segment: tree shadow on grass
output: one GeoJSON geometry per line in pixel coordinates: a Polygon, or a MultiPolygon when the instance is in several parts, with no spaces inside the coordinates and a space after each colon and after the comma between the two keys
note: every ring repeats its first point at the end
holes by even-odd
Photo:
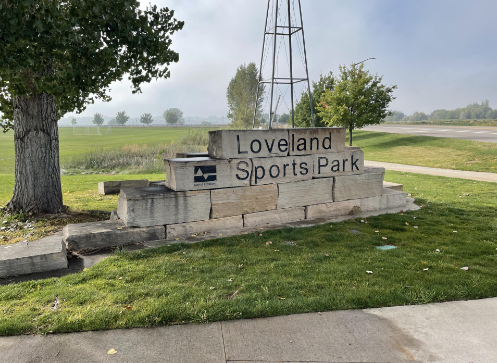
{"type": "MultiPolygon", "coordinates": [[[[385,148],[385,149],[403,146],[419,146],[417,147],[426,146],[431,146],[435,143],[436,144],[438,140],[434,137],[420,136],[408,136],[384,141],[380,141],[376,143],[368,145],[368,147],[372,147],[370,146],[385,148]]],[[[359,137],[357,139],[361,140],[359,137]]],[[[442,146],[438,145],[440,147],[442,146]]]]}

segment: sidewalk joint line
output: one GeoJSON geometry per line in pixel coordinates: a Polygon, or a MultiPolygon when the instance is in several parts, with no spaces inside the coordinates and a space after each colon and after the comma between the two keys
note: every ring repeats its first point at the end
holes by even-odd
{"type": "Polygon", "coordinates": [[[226,347],[224,338],[223,323],[224,322],[220,322],[221,329],[222,345],[223,343],[224,358],[225,362],[228,362],[227,357],[226,351],[226,347]]]}

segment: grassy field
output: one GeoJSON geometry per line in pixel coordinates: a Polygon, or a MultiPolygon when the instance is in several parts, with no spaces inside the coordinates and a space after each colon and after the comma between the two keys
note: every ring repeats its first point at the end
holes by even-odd
{"type": "Polygon", "coordinates": [[[194,245],[177,245],[133,253],[118,253],[86,271],[57,279],[25,282],[0,287],[0,335],[59,333],[63,332],[156,326],[281,315],[306,312],[416,304],[454,300],[475,299],[497,296],[497,239],[497,196],[495,184],[387,171],[386,180],[404,184],[407,192],[412,194],[423,207],[419,211],[298,229],[285,229],[215,240],[194,245]],[[395,245],[397,249],[382,252],[375,247],[387,244],[395,245]],[[57,299],[59,308],[51,309],[57,299]]]}
{"type": "MultiPolygon", "coordinates": [[[[94,135],[73,135],[73,128],[59,128],[60,140],[60,158],[61,164],[70,160],[71,158],[93,150],[118,149],[126,145],[151,145],[168,144],[174,141],[178,141],[182,137],[187,134],[189,128],[185,127],[151,127],[147,128],[113,128],[111,134],[104,134],[100,136],[94,135]]],[[[0,174],[14,174],[14,149],[13,132],[11,131],[5,134],[0,133],[0,174]]]]}
{"type": "Polygon", "coordinates": [[[387,162],[430,167],[459,170],[476,171],[497,173],[497,144],[447,138],[442,138],[413,135],[395,134],[361,131],[354,131],[354,145],[359,146],[363,149],[367,160],[387,162]]]}

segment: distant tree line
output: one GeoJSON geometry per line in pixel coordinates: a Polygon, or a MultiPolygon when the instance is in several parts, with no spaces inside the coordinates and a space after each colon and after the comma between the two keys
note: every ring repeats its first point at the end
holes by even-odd
{"type": "Polygon", "coordinates": [[[411,115],[407,115],[400,111],[393,111],[392,115],[385,118],[385,121],[416,121],[439,120],[460,120],[458,119],[466,120],[470,119],[475,120],[490,120],[497,119],[497,109],[492,109],[489,105],[489,101],[486,100],[480,103],[472,103],[463,108],[458,108],[454,110],[438,109],[429,114],[422,112],[415,112],[411,115]]]}

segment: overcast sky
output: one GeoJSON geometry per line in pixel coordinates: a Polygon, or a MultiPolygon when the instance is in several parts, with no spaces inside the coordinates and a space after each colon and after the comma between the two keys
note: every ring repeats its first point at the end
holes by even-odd
{"type": "MultiPolygon", "coordinates": [[[[497,0],[302,0],[302,4],[310,75],[311,80],[316,80],[320,73],[337,72],[339,64],[348,64],[372,57],[378,58],[365,64],[370,71],[384,76],[384,83],[399,85],[392,108],[408,113],[416,111],[430,112],[438,108],[452,109],[465,106],[469,103],[489,99],[492,107],[497,109],[497,0]]],[[[185,21],[185,28],[173,37],[173,49],[181,54],[179,63],[171,66],[172,78],[153,82],[144,86],[142,95],[132,95],[129,82],[123,81],[112,85],[112,101],[108,103],[99,102],[89,106],[83,115],[90,116],[97,112],[112,116],[122,109],[134,117],[146,112],[160,116],[166,108],[177,107],[184,111],[186,116],[226,116],[226,89],[238,66],[243,63],[256,62],[259,67],[267,0],[150,0],[153,4],[174,9],[176,18],[185,21]]]]}

